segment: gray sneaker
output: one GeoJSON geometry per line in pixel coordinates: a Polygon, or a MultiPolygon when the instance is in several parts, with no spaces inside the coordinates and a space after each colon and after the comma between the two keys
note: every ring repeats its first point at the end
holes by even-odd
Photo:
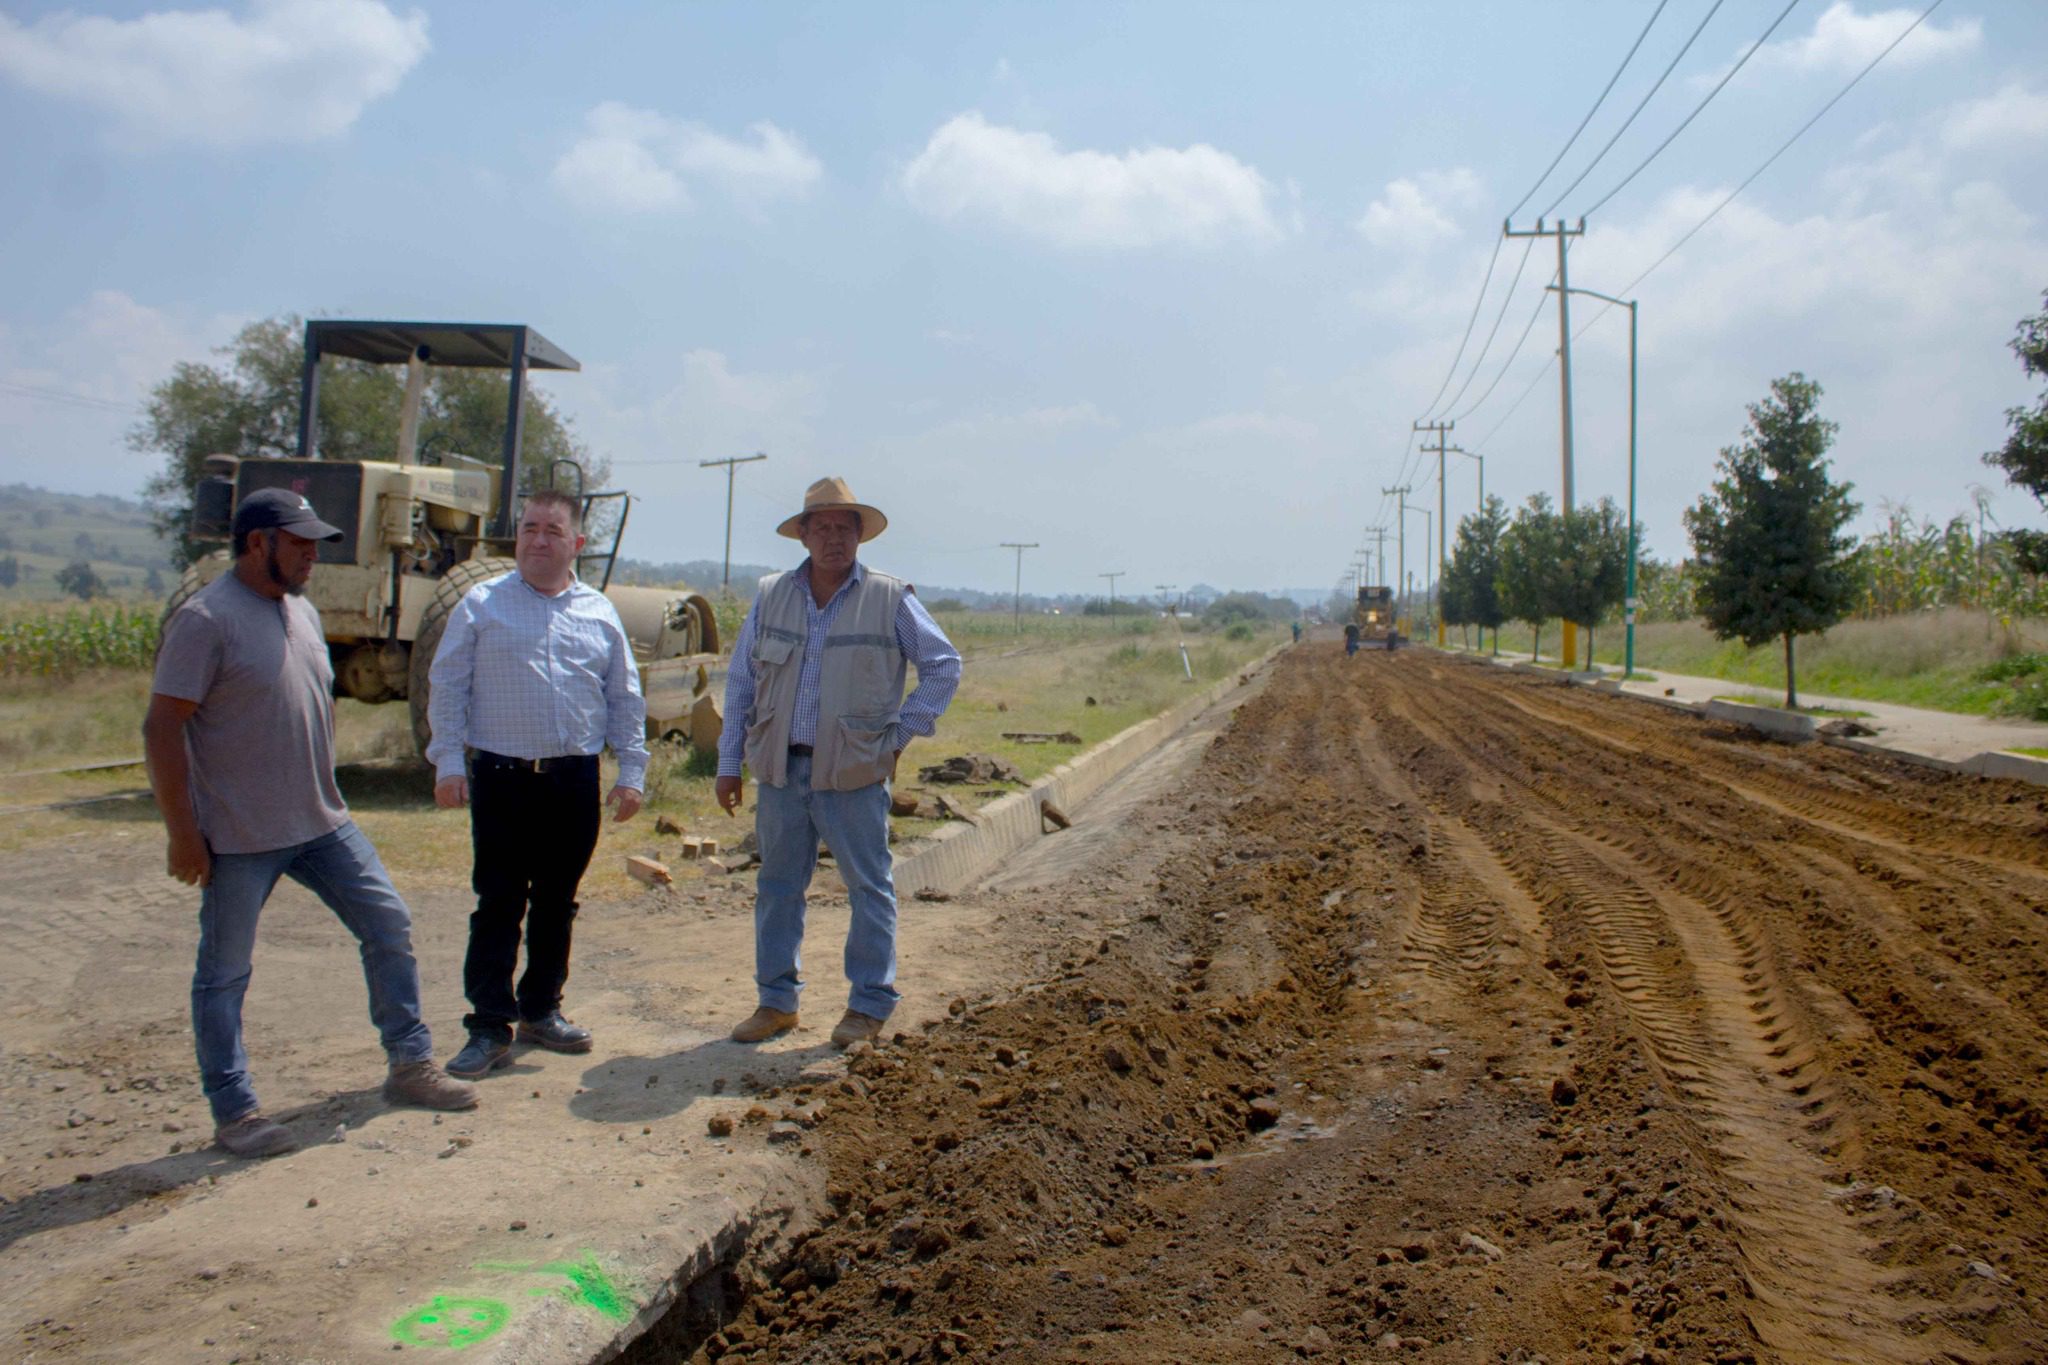
{"type": "Polygon", "coordinates": [[[260,1110],[252,1111],[229,1123],[218,1126],[215,1135],[216,1142],[232,1154],[246,1158],[263,1158],[291,1151],[297,1143],[286,1128],[262,1115],[260,1110]]]}
{"type": "Polygon", "coordinates": [[[408,1104],[436,1110],[461,1110],[475,1107],[479,1098],[477,1088],[471,1083],[451,1078],[431,1058],[414,1062],[393,1064],[383,1088],[385,1098],[395,1104],[408,1104]]]}

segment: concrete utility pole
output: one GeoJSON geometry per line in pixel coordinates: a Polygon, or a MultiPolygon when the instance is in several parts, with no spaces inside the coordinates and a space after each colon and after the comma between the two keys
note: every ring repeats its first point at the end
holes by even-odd
{"type": "MultiPolygon", "coordinates": [[[[1389,582],[1385,571],[1384,552],[1384,544],[1386,529],[1382,526],[1370,526],[1363,528],[1365,532],[1374,536],[1376,541],[1374,560],[1376,567],[1375,585],[1383,585],[1389,582]]],[[[1362,549],[1359,553],[1365,553],[1362,549]]]]}
{"type": "Polygon", "coordinates": [[[1105,572],[1097,575],[1109,580],[1109,615],[1114,619],[1116,602],[1115,591],[1115,581],[1118,577],[1125,576],[1125,571],[1105,572]]]}
{"type": "Polygon", "coordinates": [[[722,586],[729,587],[730,565],[730,547],[733,510],[733,488],[737,464],[764,461],[768,458],[763,452],[746,457],[736,457],[700,461],[700,467],[726,466],[728,473],[728,499],[727,506],[724,561],[722,573],[722,586]]]}
{"type": "Polygon", "coordinates": [[[1013,627],[1016,633],[1021,633],[1021,563],[1023,551],[1030,548],[1039,548],[1038,543],[1025,543],[1003,542],[1000,547],[1016,550],[1016,578],[1013,593],[1013,627]]]}
{"type": "MultiPolygon", "coordinates": [[[[1442,581],[1446,574],[1447,562],[1446,536],[1447,526],[1445,482],[1446,434],[1456,426],[1454,422],[1412,423],[1412,429],[1416,431],[1433,431],[1437,437],[1439,504],[1436,521],[1438,546],[1437,581],[1442,581]]],[[[1440,648],[1445,643],[1443,622],[1439,619],[1437,623],[1437,642],[1440,648]]]]}
{"type": "Polygon", "coordinates": [[[1578,293],[1630,310],[1629,352],[1630,391],[1629,398],[1628,527],[1628,550],[1625,592],[1625,632],[1624,677],[1633,677],[1634,639],[1637,604],[1635,589],[1637,549],[1635,507],[1636,503],[1638,356],[1637,336],[1638,300],[1621,300],[1587,288],[1559,290],[1561,298],[1566,293],[1578,293]]]}
{"type": "Polygon", "coordinates": [[[1478,473],[1477,494],[1478,498],[1477,509],[1483,513],[1485,509],[1484,480],[1484,454],[1453,445],[1447,448],[1452,453],[1458,453],[1476,461],[1478,473]]]}
{"type": "Polygon", "coordinates": [[[1398,621],[1400,605],[1407,594],[1407,584],[1405,560],[1405,517],[1400,511],[1406,507],[1405,498],[1411,490],[1410,485],[1382,489],[1382,494],[1397,497],[1397,533],[1398,575],[1396,579],[1396,602],[1395,607],[1398,621]]]}
{"type": "MultiPolygon", "coordinates": [[[[1569,303],[1570,290],[1567,265],[1568,238],[1584,235],[1585,228],[1583,216],[1574,229],[1562,217],[1548,228],[1540,216],[1533,230],[1518,231],[1504,221],[1503,231],[1506,238],[1554,236],[1557,242],[1559,321],[1559,355],[1561,383],[1561,419],[1562,513],[1569,514],[1574,508],[1572,395],[1571,390],[1569,303]]],[[[1566,621],[1563,625],[1563,656],[1569,664],[1576,647],[1576,626],[1566,621]]]]}

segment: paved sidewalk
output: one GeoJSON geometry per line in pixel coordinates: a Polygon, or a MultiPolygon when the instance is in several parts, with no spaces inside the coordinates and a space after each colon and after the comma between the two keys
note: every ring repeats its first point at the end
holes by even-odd
{"type": "MultiPolygon", "coordinates": [[[[2048,723],[1971,715],[1801,691],[1801,705],[1862,714],[1855,718],[1878,733],[1869,740],[1878,747],[1954,763],[1982,753],[2024,748],[2048,749],[2048,723]]],[[[1698,677],[1645,667],[1638,670],[1653,675],[1655,682],[1631,681],[1618,683],[1621,691],[1701,705],[1715,698],[1738,699],[1764,705],[1781,705],[1784,693],[1722,679],[1698,677]]],[[[1503,666],[1529,662],[1528,655],[1502,653],[1496,662],[1503,666]]],[[[1619,680],[1619,668],[1603,669],[1608,679],[1619,680]]]]}

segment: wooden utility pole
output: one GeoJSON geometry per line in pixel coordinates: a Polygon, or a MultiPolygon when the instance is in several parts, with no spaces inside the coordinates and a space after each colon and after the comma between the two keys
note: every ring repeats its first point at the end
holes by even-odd
{"type": "Polygon", "coordinates": [[[1116,614],[1115,579],[1125,575],[1126,571],[1103,572],[1097,575],[1109,580],[1109,615],[1113,619],[1116,614]]]}

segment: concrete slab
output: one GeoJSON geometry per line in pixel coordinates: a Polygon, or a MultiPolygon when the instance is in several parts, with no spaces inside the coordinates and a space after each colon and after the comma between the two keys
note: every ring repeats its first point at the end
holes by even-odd
{"type": "Polygon", "coordinates": [[[1767,706],[1731,702],[1717,698],[1706,701],[1703,712],[1706,718],[1744,726],[1772,738],[1794,743],[1809,742],[1815,737],[1815,720],[1810,716],[1767,706]]]}
{"type": "Polygon", "coordinates": [[[1988,777],[2023,781],[2039,785],[2048,785],[2048,759],[2015,753],[1999,752],[1985,752],[1974,756],[1959,765],[1961,771],[1988,777]]]}

